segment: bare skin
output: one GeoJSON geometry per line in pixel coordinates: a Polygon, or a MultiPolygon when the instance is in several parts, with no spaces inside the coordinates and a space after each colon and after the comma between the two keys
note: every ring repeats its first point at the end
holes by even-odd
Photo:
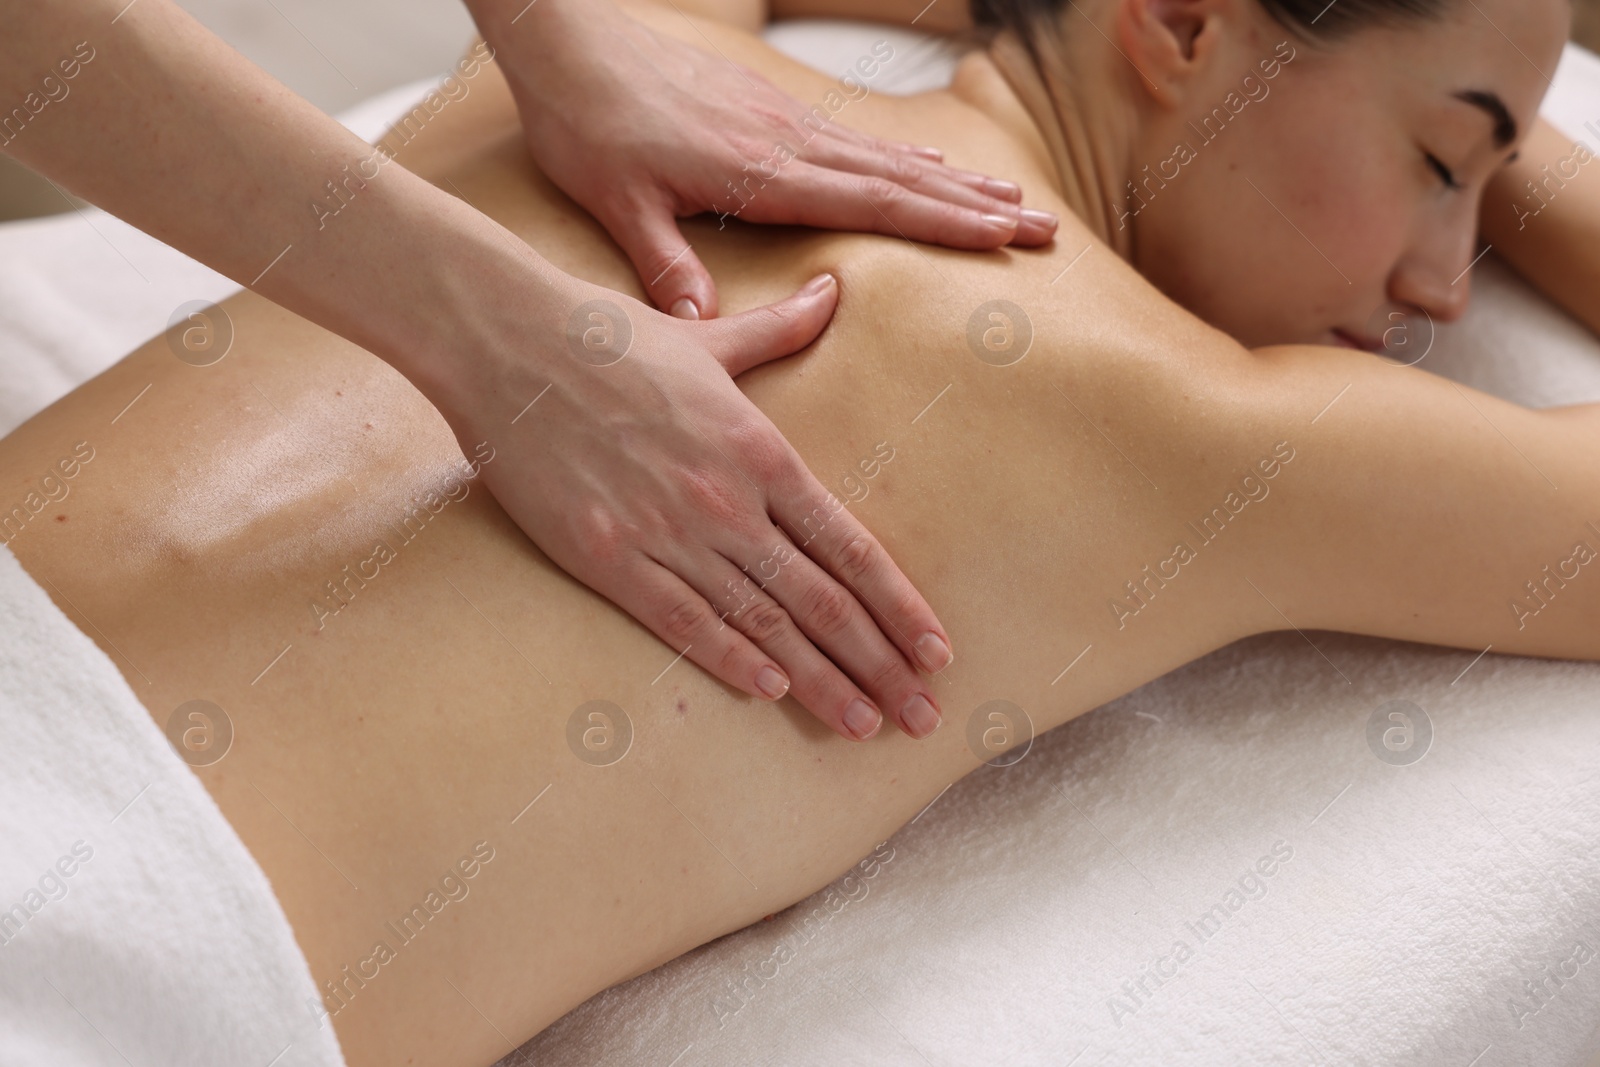
{"type": "MultiPolygon", "coordinates": [[[[986,59],[968,61],[951,93],[850,103],[847,120],[876,135],[945,145],[952,163],[1006,175],[1064,222],[1053,249],[969,256],[887,238],[688,225],[685,232],[719,282],[725,312],[757,306],[826,269],[842,283],[838,316],[808,353],[746,372],[739,383],[832,490],[871,528],[938,610],[962,656],[933,681],[949,722],[920,743],[895,730],[852,745],[787,699],[775,708],[717,683],[541,555],[478,484],[425,520],[412,541],[394,532],[414,500],[442,490],[464,461],[451,430],[405,380],[369,354],[247,293],[224,304],[237,332],[232,353],[206,369],[181,364],[159,337],[0,441],[0,487],[19,500],[83,440],[95,451],[61,502],[32,518],[10,547],[66,613],[110,655],[159,725],[188,699],[211,699],[230,715],[237,737],[225,760],[197,772],[271,879],[318,981],[344,982],[333,1020],[350,1063],[488,1064],[596,992],[790,904],[829,882],[981,760],[967,741],[972,714],[994,699],[1015,702],[1042,732],[1235,639],[1292,625],[1519,654],[1600,659],[1600,581],[1585,564],[1535,616],[1519,618],[1507,605],[1582,540],[1600,544],[1600,418],[1590,407],[1534,412],[1350,349],[1295,347],[1250,352],[1159,295],[1063,199],[1028,111],[986,59]],[[980,360],[966,338],[973,310],[999,297],[1026,309],[1033,347],[1010,367],[980,360]],[[624,708],[634,737],[619,763],[593,767],[569,748],[569,720],[592,699],[624,708]],[[388,929],[482,841],[494,855],[415,940],[402,945],[388,929]],[[334,600],[325,585],[364,572],[379,540],[393,553],[334,600]],[[1193,528],[1222,508],[1212,541],[1193,528]],[[381,939],[395,958],[369,964],[381,939]],[[1194,555],[1172,570],[1176,542],[1194,555]]],[[[632,265],[529,164],[504,87],[482,85],[399,158],[406,167],[461,194],[569,272],[638,296],[632,265]]],[[[670,12],[660,25],[705,36],[801,99],[819,99],[831,84],[726,27],[687,28],[670,12]]]]}

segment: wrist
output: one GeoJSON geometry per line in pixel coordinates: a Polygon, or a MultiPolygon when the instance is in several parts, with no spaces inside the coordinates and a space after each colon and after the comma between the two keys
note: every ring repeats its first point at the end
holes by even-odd
{"type": "Polygon", "coordinates": [[[417,284],[423,296],[403,328],[397,323],[381,354],[436,406],[453,428],[491,415],[487,408],[506,382],[527,374],[544,375],[554,372],[570,311],[588,297],[591,287],[554,267],[503,227],[469,208],[467,216],[453,221],[431,242],[438,250],[420,266],[417,284]]]}
{"type": "Polygon", "coordinates": [[[537,0],[531,4],[523,0],[465,0],[468,9],[485,40],[499,53],[503,49],[534,55],[555,56],[559,49],[570,49],[572,38],[583,35],[592,27],[609,23],[621,13],[610,0],[537,0]]]}
{"type": "Polygon", "coordinates": [[[572,74],[571,65],[561,62],[564,56],[587,50],[586,42],[596,42],[623,32],[630,21],[610,0],[540,0],[528,6],[524,0],[467,0],[467,5],[486,42],[493,48],[498,65],[520,104],[526,95],[542,101],[572,74]]]}
{"type": "Polygon", "coordinates": [[[594,288],[560,271],[509,231],[463,201],[398,168],[361,195],[374,194],[359,231],[348,232],[339,262],[317,273],[338,278],[337,284],[295,301],[315,320],[387,361],[427,398],[457,431],[485,415],[486,392],[507,378],[513,359],[521,371],[539,371],[556,349],[550,342],[564,336],[565,318],[594,288]]]}

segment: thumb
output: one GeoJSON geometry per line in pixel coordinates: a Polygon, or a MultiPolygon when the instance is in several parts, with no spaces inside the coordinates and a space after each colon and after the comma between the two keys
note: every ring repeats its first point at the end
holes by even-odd
{"type": "Polygon", "coordinates": [[[839,289],[834,275],[823,273],[787,299],[707,324],[702,329],[709,348],[730,375],[735,377],[754,366],[795,353],[812,343],[829,323],[837,306],[839,289]]]}
{"type": "Polygon", "coordinates": [[[717,301],[715,286],[707,270],[682,236],[670,207],[660,201],[632,205],[621,212],[601,219],[613,238],[633,264],[652,302],[660,309],[675,317],[683,319],[708,319],[716,317],[717,301]]]}

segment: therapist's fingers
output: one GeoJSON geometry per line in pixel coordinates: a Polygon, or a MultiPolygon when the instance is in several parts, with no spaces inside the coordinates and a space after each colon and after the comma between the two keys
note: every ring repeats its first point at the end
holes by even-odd
{"type": "Polygon", "coordinates": [[[1009,244],[1019,231],[1019,213],[988,212],[958,205],[911,190],[889,178],[859,175],[795,161],[784,171],[785,195],[781,197],[756,197],[742,215],[752,221],[792,224],[880,233],[965,250],[990,250],[1009,244]]]}
{"type": "Polygon", "coordinates": [[[679,319],[710,319],[716,316],[718,307],[715,285],[708,271],[682,235],[671,207],[664,202],[651,200],[595,210],[596,217],[631,261],[652,301],[658,308],[679,319]]]}
{"type": "Polygon", "coordinates": [[[658,560],[701,592],[725,624],[739,631],[794,680],[790,695],[841,736],[861,741],[873,736],[885,715],[918,740],[933,732],[942,720],[935,697],[920,675],[885,637],[854,595],[823,572],[779,529],[767,523],[729,532],[740,544],[721,556],[682,542],[658,560]]]}
{"type": "Polygon", "coordinates": [[[812,146],[807,158],[814,164],[849,173],[885,179],[913,192],[982,214],[1016,217],[1019,224],[1009,243],[1026,246],[1044,245],[1054,236],[1059,220],[1053,213],[1020,207],[1017,203],[992,194],[980,184],[962,179],[973,178],[986,182],[982,175],[968,175],[926,160],[901,154],[890,154],[834,140],[812,146]]]}
{"type": "MultiPolygon", "coordinates": [[[[835,512],[823,504],[806,515],[807,524],[791,532],[802,537],[811,529],[811,541],[794,540],[778,529],[776,546],[755,563],[743,565],[765,580],[765,591],[781,607],[810,645],[825,655],[827,662],[855,681],[870,698],[910,736],[920,739],[932,733],[942,721],[936,698],[912,665],[916,661],[899,651],[891,633],[868,610],[858,590],[817,564],[823,560],[809,556],[824,532],[845,514],[842,503],[834,499],[835,512]]],[[[808,677],[785,657],[786,650],[753,638],[762,648],[794,673],[797,689],[808,677]]]]}
{"type": "MultiPolygon", "coordinates": [[[[694,559],[678,558],[662,561],[679,571],[702,576],[715,611],[725,625],[739,633],[777,663],[793,683],[789,694],[833,731],[851,740],[866,740],[876,734],[884,718],[878,704],[853,681],[799,625],[794,614],[771,595],[776,584],[799,589],[799,581],[789,568],[799,556],[775,528],[767,525],[767,538],[750,546],[751,564],[738,565],[718,553],[697,552],[694,559]]],[[[901,664],[912,688],[920,685],[920,680],[901,664]]],[[[845,618],[844,600],[837,600],[836,618],[845,618]]]]}
{"type": "Polygon", "coordinates": [[[913,156],[932,163],[942,176],[1004,201],[1019,204],[1024,194],[1016,183],[982,174],[943,165],[943,153],[937,148],[913,145],[905,142],[886,141],[847,127],[836,124],[828,129],[829,137],[808,148],[806,159],[817,162],[815,151],[826,147],[826,140],[835,140],[879,156],[885,156],[894,153],[913,156]]]}
{"type": "Polygon", "coordinates": [[[722,681],[749,694],[771,700],[782,699],[791,689],[790,677],[775,660],[760,649],[737,627],[728,625],[727,618],[733,609],[717,608],[675,572],[673,568],[647,556],[641,561],[645,569],[621,589],[606,594],[674,649],[722,681]]]}
{"type": "Polygon", "coordinates": [[[793,354],[810,344],[828,324],[837,306],[839,291],[836,279],[826,272],[811,280],[805,287],[784,300],[696,327],[700,340],[732,377],[756,365],[793,354]]]}
{"type": "Polygon", "coordinates": [[[787,529],[799,547],[869,611],[878,627],[908,661],[931,673],[941,670],[954,660],[950,639],[931,607],[874,536],[833,494],[828,492],[801,463],[795,463],[791,482],[773,486],[769,510],[779,526],[787,529]]]}

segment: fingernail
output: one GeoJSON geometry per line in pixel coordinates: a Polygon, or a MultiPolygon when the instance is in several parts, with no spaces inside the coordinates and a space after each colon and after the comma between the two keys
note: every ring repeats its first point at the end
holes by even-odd
{"type": "Polygon", "coordinates": [[[901,714],[902,721],[913,737],[920,740],[928,736],[940,726],[941,718],[929,700],[923,694],[917,693],[905,705],[901,714]]]}
{"type": "Polygon", "coordinates": [[[985,179],[985,191],[991,195],[998,197],[1010,199],[1019,199],[1021,195],[1021,188],[1016,183],[998,179],[985,179]]]}
{"type": "Polygon", "coordinates": [[[835,277],[829,273],[824,273],[813,279],[800,291],[801,295],[821,295],[837,283],[835,277]]]}
{"type": "Polygon", "coordinates": [[[874,734],[881,724],[881,715],[862,699],[856,698],[848,707],[844,716],[844,721],[848,730],[860,740],[866,740],[874,734]]]}
{"type": "Polygon", "coordinates": [[[915,643],[915,648],[926,669],[931,673],[936,673],[953,661],[953,654],[947,643],[937,634],[931,631],[922,635],[915,643]]]}
{"type": "Polygon", "coordinates": [[[1023,208],[1020,212],[1023,219],[1034,223],[1052,227],[1058,224],[1058,217],[1053,213],[1035,209],[1023,208]]]}
{"type": "Polygon", "coordinates": [[[912,150],[917,154],[936,161],[942,161],[944,157],[942,150],[929,146],[917,146],[912,150]]]}
{"type": "Polygon", "coordinates": [[[688,297],[681,298],[672,305],[669,312],[672,317],[687,320],[698,320],[700,316],[698,308],[688,297]]]}
{"type": "Polygon", "coordinates": [[[995,227],[1006,230],[1015,230],[1020,222],[1016,217],[988,214],[981,215],[983,222],[995,227]]]}
{"type": "Polygon", "coordinates": [[[780,698],[788,691],[790,684],[789,680],[779,671],[771,666],[764,666],[758,673],[756,677],[756,685],[768,698],[776,700],[780,698]]]}

